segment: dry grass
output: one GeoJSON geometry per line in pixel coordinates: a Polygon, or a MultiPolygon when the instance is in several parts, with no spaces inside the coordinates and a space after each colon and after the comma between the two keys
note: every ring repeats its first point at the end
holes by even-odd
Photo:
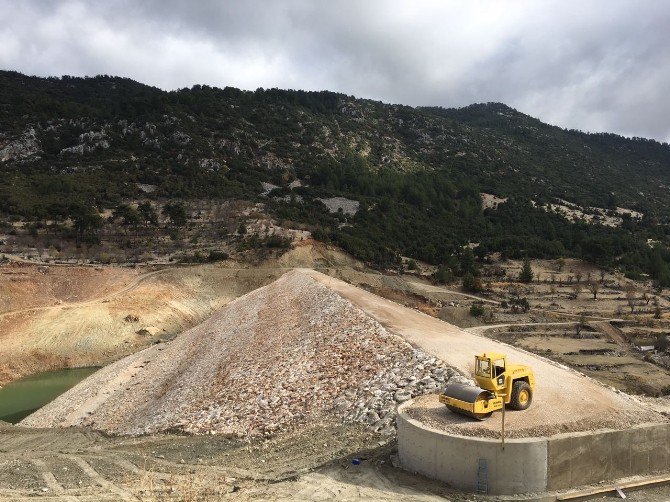
{"type": "Polygon", "coordinates": [[[139,471],[139,475],[129,473],[124,477],[123,486],[136,497],[143,502],[177,501],[190,502],[202,502],[217,501],[238,490],[237,486],[233,484],[236,480],[212,469],[198,468],[190,468],[184,465],[183,473],[165,472],[156,468],[156,464],[149,461],[148,457],[144,457],[143,467],[139,471]]]}

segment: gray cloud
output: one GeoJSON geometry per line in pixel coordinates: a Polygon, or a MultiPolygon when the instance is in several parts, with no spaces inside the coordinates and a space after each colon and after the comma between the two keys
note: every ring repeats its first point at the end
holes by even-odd
{"type": "Polygon", "coordinates": [[[23,1],[0,0],[0,67],[38,75],[78,75],[115,74],[168,89],[204,84],[245,88],[270,87],[335,90],[358,96],[415,105],[463,106],[474,102],[499,101],[559,126],[670,140],[670,101],[666,97],[670,80],[670,3],[652,0],[632,2],[619,0],[474,1],[334,0],[329,2],[309,0],[235,1],[122,0],[101,2],[91,0],[23,1]]]}

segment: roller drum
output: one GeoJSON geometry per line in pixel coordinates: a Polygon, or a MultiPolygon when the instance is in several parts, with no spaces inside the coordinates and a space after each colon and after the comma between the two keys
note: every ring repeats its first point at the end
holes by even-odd
{"type": "Polygon", "coordinates": [[[475,386],[453,383],[447,385],[444,389],[443,393],[448,396],[458,400],[467,402],[474,403],[481,398],[489,398],[493,393],[475,386]]]}
{"type": "Polygon", "coordinates": [[[479,420],[485,420],[491,416],[493,409],[490,411],[483,411],[480,406],[478,411],[474,411],[478,408],[476,404],[479,401],[487,401],[496,397],[492,392],[477,387],[466,385],[453,383],[446,386],[442,394],[452,400],[460,401],[460,403],[442,401],[450,411],[479,420]]]}

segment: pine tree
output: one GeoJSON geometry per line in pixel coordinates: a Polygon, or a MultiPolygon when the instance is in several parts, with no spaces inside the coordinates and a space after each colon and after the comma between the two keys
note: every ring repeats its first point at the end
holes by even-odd
{"type": "Polygon", "coordinates": [[[522,269],[519,276],[519,280],[522,282],[528,283],[532,282],[534,276],[529,259],[525,257],[523,264],[522,269]]]}

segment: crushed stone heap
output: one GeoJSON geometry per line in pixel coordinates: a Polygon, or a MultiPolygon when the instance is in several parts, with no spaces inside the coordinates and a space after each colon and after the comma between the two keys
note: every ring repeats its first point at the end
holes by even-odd
{"type": "Polygon", "coordinates": [[[378,431],[389,434],[394,432],[396,405],[414,396],[435,391],[451,378],[465,379],[439,361],[414,348],[401,337],[391,334],[379,323],[354,305],[304,273],[292,270],[273,283],[239,298],[204,322],[165,344],[158,344],[105,367],[23,421],[22,425],[41,427],[88,426],[112,433],[133,435],[166,431],[224,434],[248,437],[269,436],[326,416],[336,416],[345,421],[366,423],[378,431]]]}

